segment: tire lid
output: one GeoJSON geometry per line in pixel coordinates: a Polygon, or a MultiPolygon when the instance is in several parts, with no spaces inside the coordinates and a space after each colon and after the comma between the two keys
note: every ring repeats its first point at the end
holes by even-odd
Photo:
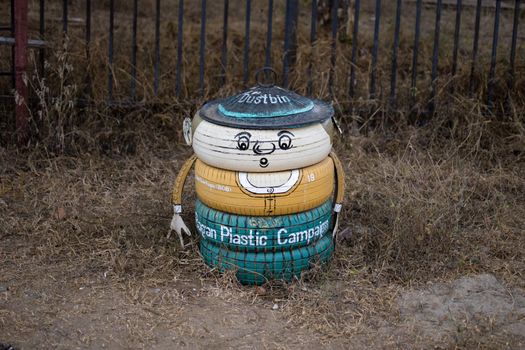
{"type": "Polygon", "coordinates": [[[335,111],[330,103],[302,96],[290,90],[274,85],[276,73],[273,69],[266,67],[256,73],[258,85],[231,97],[209,101],[200,109],[200,115],[203,119],[216,124],[237,128],[266,129],[294,128],[324,121],[332,117],[335,111]],[[265,83],[263,79],[267,80],[271,78],[271,83],[265,83]]]}

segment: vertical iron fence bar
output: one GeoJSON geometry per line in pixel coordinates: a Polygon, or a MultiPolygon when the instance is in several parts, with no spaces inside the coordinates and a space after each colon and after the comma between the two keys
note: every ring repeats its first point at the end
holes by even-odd
{"type": "Polygon", "coordinates": [[[331,100],[334,96],[334,92],[333,90],[335,70],[336,60],[337,38],[339,23],[338,16],[339,0],[332,0],[331,18],[331,51],[330,64],[328,88],[329,86],[329,93],[331,100]]]}
{"type": "MultiPolygon", "coordinates": [[[[290,16],[290,3],[288,0],[286,1],[285,18],[284,42],[284,46],[283,48],[284,52],[283,59],[283,86],[288,88],[288,53],[290,44],[289,37],[290,33],[289,35],[290,28],[289,30],[290,22],[289,18],[290,16]]],[[[317,0],[312,0],[315,1],[317,0]]]]}
{"type": "Polygon", "coordinates": [[[394,39],[392,51],[392,59],[391,76],[390,99],[391,106],[395,106],[396,102],[396,95],[397,73],[397,64],[400,30],[401,10],[402,4],[402,0],[397,0],[396,9],[395,30],[394,35],[394,39]]]}
{"type": "Polygon", "coordinates": [[[489,109],[492,110],[493,106],[493,97],[495,81],[495,74],[497,55],[497,51],[499,31],[499,27],[501,7],[501,0],[496,0],[496,10],[494,20],[493,40],[492,47],[490,68],[488,80],[487,93],[487,104],[489,109]]]}
{"type": "Polygon", "coordinates": [[[512,37],[511,42],[510,59],[509,72],[508,84],[509,90],[514,87],[515,77],[515,62],[516,54],[517,34],[519,22],[520,10],[520,0],[515,0],[514,14],[513,23],[512,37]]]}
{"type": "Polygon", "coordinates": [[[355,93],[356,77],[355,79],[356,71],[356,65],[358,41],[358,28],[359,24],[360,4],[361,0],[355,0],[355,4],[354,21],[352,41],[351,62],[351,66],[349,88],[349,95],[352,99],[355,93]]]}
{"type": "Polygon", "coordinates": [[[154,96],[157,97],[158,95],[159,83],[160,61],[160,0],[156,0],[156,4],[155,27],[155,55],[154,78],[154,96]]]}
{"type": "Polygon", "coordinates": [[[14,46],[15,52],[14,62],[15,76],[15,89],[17,98],[15,99],[16,131],[19,146],[25,146],[29,138],[29,112],[27,104],[28,102],[27,68],[28,29],[28,0],[17,0],[11,5],[14,5],[13,15],[14,21],[14,26],[13,26],[15,42],[14,46]]]}
{"type": "Polygon", "coordinates": [[[269,68],[272,64],[271,54],[272,38],[273,16],[273,0],[268,0],[268,17],[267,30],[266,51],[265,66],[269,68]]]}
{"type": "Polygon", "coordinates": [[[283,56],[283,85],[288,88],[289,82],[289,77],[290,67],[293,61],[295,63],[296,53],[296,47],[297,43],[296,38],[298,15],[298,0],[286,0],[285,21],[284,55],[283,56]]]}
{"type": "Polygon", "coordinates": [[[204,95],[204,76],[205,54],[205,46],[206,24],[206,0],[201,0],[201,22],[200,37],[199,72],[199,84],[200,96],[203,97],[204,95]]]}
{"type": "Polygon", "coordinates": [[[110,103],[113,99],[113,52],[114,30],[114,0],[110,0],[109,29],[108,55],[109,66],[108,79],[108,97],[110,103]]]}
{"type": "MultiPolygon", "coordinates": [[[[341,5],[341,8],[342,14],[339,19],[339,15],[338,17],[339,21],[339,27],[344,30],[342,31],[342,35],[344,40],[347,40],[348,38],[347,34],[349,29],[348,30],[349,16],[349,12],[350,4],[351,0],[342,0],[340,1],[341,5]]],[[[339,14],[339,8],[338,10],[338,14],[339,14]]]]}
{"type": "Polygon", "coordinates": [[[438,0],[436,6],[436,12],[435,27],[433,49],[432,65],[431,74],[431,92],[429,109],[432,114],[435,110],[436,106],[437,82],[438,78],[437,73],[438,68],[439,52],[440,26],[442,7],[442,0],[438,0]]]}
{"type": "Polygon", "coordinates": [[[248,81],[249,75],[249,61],[250,39],[250,31],[251,9],[251,0],[247,0],[246,3],[245,29],[245,43],[244,47],[243,66],[243,82],[246,86],[248,81]]]}
{"type": "MultiPolygon", "coordinates": [[[[16,86],[16,80],[15,59],[15,49],[16,41],[15,44],[11,48],[11,81],[13,90],[16,86]]],[[[10,19],[11,37],[15,38],[15,0],[11,0],[10,3],[10,19]]]]}
{"type": "Polygon", "coordinates": [[[478,49],[479,37],[480,26],[481,10],[482,0],[477,0],[475,23],[473,47],[472,56],[471,70],[470,75],[469,92],[472,97],[475,88],[474,83],[474,76],[476,69],[476,65],[478,49]]]}
{"type": "Polygon", "coordinates": [[[91,98],[91,80],[90,71],[89,67],[91,62],[91,54],[90,50],[91,38],[91,0],[86,0],[86,14],[85,12],[86,17],[85,22],[86,20],[85,33],[85,47],[87,67],[86,71],[85,84],[86,84],[85,89],[86,95],[91,98]]]}
{"type": "Polygon", "coordinates": [[[91,0],[86,0],[86,16],[85,37],[85,41],[86,55],[87,61],[89,64],[90,60],[90,52],[91,32],[91,0]]]}
{"type": "Polygon", "coordinates": [[[182,65],[183,43],[183,29],[184,7],[184,0],[179,0],[178,17],[177,45],[177,56],[176,71],[176,75],[175,92],[177,97],[180,97],[181,83],[182,65]]]}
{"type": "MultiPolygon", "coordinates": [[[[45,23],[45,0],[40,0],[39,5],[39,31],[40,39],[44,41],[45,23]]],[[[44,75],[45,52],[45,51],[44,47],[43,49],[39,49],[39,68],[41,72],[42,75],[44,75]]]]}
{"type": "Polygon", "coordinates": [[[376,78],[377,62],[377,58],[379,42],[380,19],[381,13],[381,0],[375,0],[375,16],[374,33],[372,53],[372,57],[370,77],[370,88],[369,93],[370,99],[375,99],[376,95],[376,78]]]}
{"type": "Polygon", "coordinates": [[[455,77],[457,73],[458,67],[458,61],[457,63],[458,57],[459,46],[460,32],[461,23],[462,7],[462,0],[457,0],[456,10],[455,29],[454,34],[453,55],[453,59],[452,76],[455,77]]]}
{"type": "Polygon", "coordinates": [[[132,31],[132,41],[131,64],[131,100],[135,100],[136,96],[137,74],[137,33],[138,11],[138,0],[133,0],[133,8],[132,31]]]}
{"type": "Polygon", "coordinates": [[[317,27],[318,7],[317,0],[312,0],[311,5],[312,3],[311,10],[311,20],[310,41],[312,53],[309,62],[307,73],[308,77],[307,94],[310,95],[312,94],[313,84],[312,74],[313,58],[314,60],[313,54],[315,43],[317,39],[317,27]]]}
{"type": "Polygon", "coordinates": [[[63,33],[67,34],[68,32],[68,0],[63,0],[62,13],[62,17],[63,33]]]}
{"type": "Polygon", "coordinates": [[[224,85],[226,82],[227,55],[227,47],[228,25],[228,16],[229,4],[229,0],[224,0],[223,19],[223,28],[221,56],[222,75],[221,80],[221,85],[224,85]]]}
{"type": "Polygon", "coordinates": [[[416,103],[417,82],[418,60],[419,49],[420,33],[421,18],[422,4],[422,0],[417,0],[416,9],[416,18],[415,27],[414,44],[412,62],[411,90],[411,102],[412,106],[416,103]]]}

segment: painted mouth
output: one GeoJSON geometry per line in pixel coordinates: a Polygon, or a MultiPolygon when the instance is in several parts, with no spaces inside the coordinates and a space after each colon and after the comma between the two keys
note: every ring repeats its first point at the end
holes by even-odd
{"type": "Polygon", "coordinates": [[[238,172],[238,181],[242,188],[251,193],[264,195],[269,194],[282,194],[287,193],[294,189],[297,184],[301,181],[302,175],[301,171],[297,169],[271,173],[270,177],[268,173],[246,172],[238,172]]]}
{"type": "Polygon", "coordinates": [[[268,159],[266,158],[261,158],[259,163],[260,167],[264,168],[268,167],[269,163],[268,159]]]}

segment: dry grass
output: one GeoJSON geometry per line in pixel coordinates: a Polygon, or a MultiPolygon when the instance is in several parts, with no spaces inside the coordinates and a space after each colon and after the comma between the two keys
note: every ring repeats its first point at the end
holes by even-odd
{"type": "MultiPolygon", "coordinates": [[[[241,287],[231,274],[222,275],[204,266],[199,256],[196,236],[189,251],[181,250],[176,239],[166,239],[171,213],[169,190],[179,168],[191,150],[183,145],[180,127],[183,116],[191,115],[201,102],[172,102],[169,87],[164,88],[160,100],[152,101],[147,70],[141,70],[143,108],[109,108],[102,104],[69,110],[61,108],[71,100],[53,88],[49,98],[60,102],[58,108],[33,119],[31,149],[14,149],[3,139],[0,150],[0,263],[0,286],[9,286],[9,292],[0,303],[0,342],[10,341],[30,347],[45,338],[44,344],[64,347],[115,344],[121,347],[159,345],[167,335],[203,346],[217,324],[236,323],[246,334],[223,329],[231,339],[215,346],[226,347],[260,330],[249,328],[252,321],[271,333],[259,337],[269,348],[307,346],[317,341],[335,346],[430,346],[427,339],[417,339],[408,331],[394,330],[398,319],[394,302],[401,291],[439,280],[447,281],[460,276],[488,271],[512,286],[524,289],[525,209],[525,132],[522,75],[509,99],[499,90],[499,107],[508,113],[490,115],[479,101],[462,96],[467,87],[467,72],[458,78],[462,87],[452,95],[445,87],[437,97],[446,102],[427,125],[412,127],[413,115],[405,109],[392,110],[382,101],[335,99],[345,133],[334,145],[347,170],[348,191],[336,255],[329,268],[316,268],[303,279],[288,284],[273,283],[260,288],[241,287]],[[305,344],[290,343],[271,334],[281,334],[281,326],[296,332],[305,344]],[[77,328],[85,331],[77,339],[67,332],[77,328]],[[260,314],[252,319],[249,313],[255,309],[260,314]],[[277,303],[279,312],[268,311],[277,303]],[[223,320],[230,314],[234,321],[223,320]],[[107,331],[116,324],[114,333],[107,331]]],[[[480,336],[480,328],[490,333],[490,324],[466,324],[453,347],[502,346],[502,339],[480,336]]],[[[316,95],[326,97],[329,43],[324,37],[316,48],[316,95]]],[[[86,69],[96,75],[94,90],[100,100],[104,93],[104,37],[93,43],[94,59],[86,69]]],[[[309,48],[302,44],[292,86],[304,93],[306,82],[299,72],[306,71],[309,48]]],[[[360,55],[361,96],[365,95],[369,54],[360,55]]],[[[187,70],[184,77],[186,98],[196,92],[195,70],[187,70]]],[[[345,92],[348,66],[342,65],[336,69],[337,92],[345,92]]],[[[192,222],[193,188],[189,185],[185,194],[186,222],[192,222]]],[[[401,65],[407,73],[410,51],[406,36],[401,43],[401,65]]],[[[212,84],[208,97],[238,90],[239,82],[215,91],[212,84]]],[[[231,47],[232,66],[240,59],[240,47],[231,47]]],[[[348,47],[339,48],[339,59],[346,63],[348,47]]],[[[218,53],[206,63],[217,72],[218,53]]],[[[211,33],[210,46],[219,47],[218,33],[211,33]]],[[[234,40],[243,32],[234,26],[230,37],[234,40]]],[[[255,46],[253,56],[262,57],[262,46],[255,46]]],[[[195,52],[195,40],[187,42],[189,52],[195,52]]],[[[60,66],[52,65],[51,77],[60,72],[60,66]]],[[[255,26],[254,41],[260,40],[260,28],[255,26]]],[[[117,90],[127,81],[124,72],[124,78],[118,78],[117,90]]],[[[381,57],[382,67],[388,67],[388,56],[381,57]]],[[[61,80],[72,86],[78,77],[61,80]]],[[[81,56],[72,48],[71,61],[81,56]]],[[[174,67],[163,66],[170,78],[174,67]]],[[[428,41],[422,44],[422,53],[429,50],[428,41]]],[[[385,76],[382,69],[378,79],[386,84],[385,76]]],[[[197,36],[194,23],[187,30],[197,36]]],[[[408,95],[400,93],[403,106],[408,95]]],[[[237,65],[230,80],[239,74],[237,65]]],[[[406,75],[399,82],[407,84],[406,75]]]]}
{"type": "MultiPolygon", "coordinates": [[[[420,128],[399,126],[385,130],[370,129],[365,136],[352,129],[335,144],[347,171],[348,191],[340,239],[334,260],[328,269],[315,269],[303,280],[288,284],[273,283],[262,288],[239,287],[232,275],[221,275],[205,267],[199,256],[195,236],[189,252],[180,250],[177,240],[165,238],[170,219],[169,190],[178,168],[191,151],[183,143],[179,130],[180,118],[169,118],[166,111],[122,113],[120,118],[87,118],[77,129],[90,137],[90,143],[70,149],[70,153],[50,155],[43,143],[31,151],[1,149],[1,161],[4,166],[0,175],[0,226],[3,260],[0,284],[8,284],[14,293],[35,288],[56,294],[55,286],[40,280],[39,275],[51,276],[67,286],[91,285],[103,294],[115,289],[123,300],[133,300],[126,313],[143,319],[128,326],[134,340],[144,345],[158,338],[158,331],[145,327],[152,319],[173,320],[188,315],[184,309],[188,301],[179,294],[196,287],[200,292],[190,300],[221,300],[239,311],[251,305],[268,309],[278,303],[281,317],[292,325],[316,331],[322,342],[345,344],[345,339],[365,341],[371,329],[389,334],[384,327],[396,323],[395,301],[400,291],[434,281],[483,272],[493,273],[511,286],[523,288],[524,248],[524,135],[520,116],[506,122],[479,118],[474,107],[466,105],[453,112],[455,116],[420,128]],[[151,288],[171,291],[159,299],[151,288]],[[138,313],[137,306],[152,310],[138,313]]],[[[12,340],[37,328],[50,317],[43,313],[34,324],[20,311],[15,331],[10,324],[15,314],[4,314],[0,319],[12,340]]],[[[194,194],[190,185],[186,194],[186,219],[190,222],[194,194]]],[[[402,344],[413,341],[410,334],[382,340],[386,344],[402,344]]],[[[177,326],[180,333],[192,338],[191,323],[177,326]]],[[[95,293],[91,301],[97,306],[109,297],[95,293]]],[[[456,345],[469,347],[470,341],[463,337],[456,345]]],[[[463,331],[475,334],[477,325],[472,324],[463,331]]],[[[54,306],[61,299],[51,298],[47,302],[54,306]]],[[[93,344],[94,339],[88,338],[84,344],[93,344]]]]}

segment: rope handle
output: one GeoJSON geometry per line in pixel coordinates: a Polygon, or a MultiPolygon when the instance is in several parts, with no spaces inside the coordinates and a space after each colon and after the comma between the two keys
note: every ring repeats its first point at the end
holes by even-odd
{"type": "Polygon", "coordinates": [[[340,160],[336,154],[334,150],[332,150],[329,155],[333,160],[336,172],[337,188],[336,193],[336,197],[334,209],[335,212],[340,212],[342,208],[343,200],[344,202],[345,182],[345,174],[343,166],[340,160]]]}
{"type": "Polygon", "coordinates": [[[172,203],[175,209],[175,212],[178,213],[182,212],[182,194],[187,177],[191,169],[197,158],[198,157],[194,154],[188,158],[182,166],[178,174],[173,187],[172,196],[172,203]]]}

